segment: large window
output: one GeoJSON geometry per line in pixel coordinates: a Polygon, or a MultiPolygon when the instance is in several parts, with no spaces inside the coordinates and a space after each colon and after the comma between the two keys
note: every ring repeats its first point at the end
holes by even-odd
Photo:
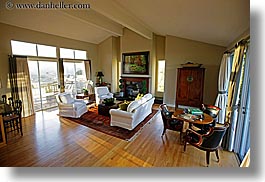
{"type": "Polygon", "coordinates": [[[165,60],[159,60],[158,63],[158,72],[157,87],[157,92],[164,92],[164,87],[165,71],[165,60]]]}
{"type": "Polygon", "coordinates": [[[63,66],[64,64],[64,74],[65,90],[66,92],[70,92],[74,94],[83,92],[83,88],[85,88],[86,80],[86,75],[84,61],[77,61],[73,62],[68,61],[64,61],[63,66]]]}

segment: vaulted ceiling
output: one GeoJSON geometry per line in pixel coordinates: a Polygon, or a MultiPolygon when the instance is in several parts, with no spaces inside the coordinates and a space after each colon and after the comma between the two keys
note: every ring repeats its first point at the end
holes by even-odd
{"type": "MultiPolygon", "coordinates": [[[[111,36],[122,36],[124,27],[129,29],[149,39],[152,39],[152,34],[164,35],[170,35],[222,46],[227,46],[241,34],[250,29],[250,4],[249,0],[162,0],[68,0],[63,2],[75,4],[78,3],[90,3],[90,9],[78,10],[39,10],[33,9],[23,10],[14,8],[10,10],[5,8],[5,4],[1,4],[0,17],[0,22],[28,29],[73,39],[97,44],[111,36]]],[[[24,0],[23,2],[18,0],[13,0],[13,3],[35,3],[38,1],[30,0],[24,0]]]]}

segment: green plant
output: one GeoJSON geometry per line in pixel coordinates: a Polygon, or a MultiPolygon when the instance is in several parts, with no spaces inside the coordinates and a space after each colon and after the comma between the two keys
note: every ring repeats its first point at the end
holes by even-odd
{"type": "Polygon", "coordinates": [[[108,98],[104,99],[102,103],[109,106],[114,104],[114,98],[108,98]]]}
{"type": "Polygon", "coordinates": [[[145,94],[147,93],[147,84],[146,80],[143,80],[142,83],[142,93],[145,94]]]}
{"type": "Polygon", "coordinates": [[[124,86],[123,82],[125,81],[122,79],[120,79],[119,82],[119,86],[121,93],[123,90],[124,86]]]}
{"type": "Polygon", "coordinates": [[[88,95],[88,90],[85,88],[83,88],[83,91],[84,95],[88,95]]]}

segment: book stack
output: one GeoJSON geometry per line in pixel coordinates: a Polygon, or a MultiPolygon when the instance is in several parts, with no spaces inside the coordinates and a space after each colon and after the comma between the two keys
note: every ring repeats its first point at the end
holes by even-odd
{"type": "Polygon", "coordinates": [[[191,109],[190,113],[193,115],[202,115],[203,113],[204,112],[199,109],[191,109]]]}

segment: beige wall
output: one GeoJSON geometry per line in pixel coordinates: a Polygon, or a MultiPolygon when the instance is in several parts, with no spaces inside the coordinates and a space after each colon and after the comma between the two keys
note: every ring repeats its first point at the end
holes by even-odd
{"type": "MultiPolygon", "coordinates": [[[[155,42],[156,46],[155,44],[156,56],[156,65],[158,65],[158,60],[165,60],[165,36],[161,36],[157,35],[154,37],[156,37],[155,42]]],[[[157,84],[155,84],[155,96],[162,97],[163,97],[164,93],[162,92],[157,92],[157,84]]],[[[157,75],[158,71],[158,70],[157,66],[154,70],[155,72],[155,83],[159,82],[158,81],[157,75]]]]}
{"type": "Polygon", "coordinates": [[[111,91],[114,92],[118,91],[118,69],[119,51],[120,51],[119,47],[120,41],[119,43],[119,38],[115,37],[109,37],[98,45],[98,51],[99,65],[99,70],[96,70],[96,72],[99,71],[103,71],[104,77],[103,81],[106,82],[111,83],[111,91]]]}
{"type": "Polygon", "coordinates": [[[132,31],[126,28],[124,28],[123,36],[121,38],[121,53],[132,52],[149,51],[151,51],[152,47],[152,40],[148,39],[147,39],[132,31]]]}
{"type": "Polygon", "coordinates": [[[154,94],[154,88],[153,90],[154,84],[153,86],[154,80],[154,71],[153,73],[155,58],[154,60],[155,54],[153,40],[148,39],[143,37],[136,33],[126,28],[124,28],[123,36],[120,39],[120,49],[121,51],[120,56],[120,60],[122,60],[122,53],[136,52],[149,51],[150,51],[149,75],[150,77],[149,91],[153,94],[154,94]]]}
{"type": "Polygon", "coordinates": [[[217,93],[217,85],[218,81],[217,80],[219,71],[219,67],[224,50],[225,52],[225,47],[217,46],[200,42],[179,38],[172,36],[166,36],[165,51],[166,66],[165,85],[164,102],[172,106],[175,106],[176,84],[176,69],[182,66],[180,65],[189,61],[200,63],[206,68],[205,74],[204,89],[204,96],[203,103],[214,104],[217,93]]]}
{"type": "Polygon", "coordinates": [[[95,70],[95,72],[102,71],[104,75],[103,81],[106,82],[111,82],[111,78],[112,72],[111,68],[112,62],[112,37],[109,37],[109,38],[105,40],[98,45],[98,51],[99,65],[100,65],[98,70],[95,70]]]}
{"type": "Polygon", "coordinates": [[[54,46],[59,47],[69,48],[83,50],[87,50],[88,59],[90,59],[92,63],[92,73],[93,81],[95,78],[93,72],[98,69],[99,65],[98,64],[98,49],[96,44],[89,43],[78,41],[57,36],[52,35],[29,30],[25,29],[0,23],[0,60],[0,76],[2,83],[2,88],[0,88],[0,94],[11,92],[7,87],[8,61],[8,57],[11,53],[11,49],[10,40],[16,40],[35,43],[54,46]]]}

